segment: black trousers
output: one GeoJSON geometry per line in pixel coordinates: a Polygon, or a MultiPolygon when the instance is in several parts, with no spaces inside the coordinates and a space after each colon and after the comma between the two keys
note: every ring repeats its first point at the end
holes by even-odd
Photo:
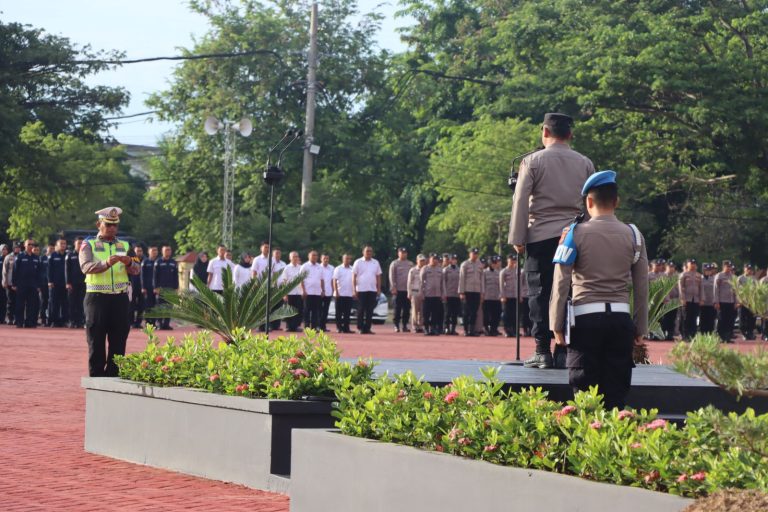
{"type": "Polygon", "coordinates": [[[327,330],[327,322],[329,313],[329,309],[332,298],[330,296],[322,297],[321,303],[320,320],[320,328],[323,330],[327,330]]]}
{"type": "Polygon", "coordinates": [[[337,297],[335,300],[335,309],[337,330],[341,332],[350,331],[350,319],[353,302],[353,297],[337,297]]]}
{"type": "Polygon", "coordinates": [[[50,303],[49,305],[50,293],[47,281],[41,285],[39,293],[40,299],[39,314],[42,325],[48,325],[50,321],[49,315],[49,311],[50,303]]]}
{"type": "Polygon", "coordinates": [[[500,300],[485,300],[483,303],[483,318],[484,326],[488,334],[492,334],[498,332],[498,329],[501,317],[501,304],[500,300]]]}
{"type": "Polygon", "coordinates": [[[748,309],[743,306],[740,307],[738,312],[739,318],[740,329],[746,340],[755,340],[755,334],[754,334],[756,322],[755,315],[748,309]]]}
{"type": "Polygon", "coordinates": [[[143,317],[144,307],[144,298],[139,286],[133,289],[131,299],[130,321],[132,325],[137,327],[141,325],[143,317]]]}
{"type": "Polygon", "coordinates": [[[358,327],[361,332],[370,332],[372,324],[372,316],[377,303],[377,294],[374,290],[370,292],[358,292],[358,298],[359,302],[357,314],[357,321],[358,327]]]}
{"type": "Polygon", "coordinates": [[[699,328],[702,333],[708,334],[713,332],[715,328],[716,312],[714,306],[705,306],[700,307],[700,313],[699,328]]]}
{"type": "Polygon", "coordinates": [[[15,324],[20,327],[30,327],[37,326],[37,321],[39,309],[39,292],[37,287],[33,286],[17,286],[16,299],[15,324]]]}
{"type": "Polygon", "coordinates": [[[677,317],[678,313],[677,308],[665,314],[660,321],[660,325],[666,340],[671,340],[674,338],[675,324],[677,317]]]}
{"type": "MultiPolygon", "coordinates": [[[[517,298],[511,297],[513,298],[508,298],[504,304],[503,313],[503,322],[505,333],[509,335],[516,335],[517,307],[519,302],[517,298]]],[[[523,313],[523,304],[520,303],[521,320],[524,318],[523,313]]],[[[522,320],[520,327],[523,327],[522,320]]]]}
{"type": "Polygon", "coordinates": [[[696,335],[698,327],[697,326],[697,321],[699,317],[700,309],[699,303],[695,302],[686,302],[682,311],[683,319],[683,324],[682,335],[684,339],[691,339],[696,335]]]}
{"type": "Polygon", "coordinates": [[[718,314],[717,331],[722,341],[728,343],[732,338],[736,313],[734,303],[725,303],[721,302],[719,305],[720,310],[718,314]]]}
{"type": "Polygon", "coordinates": [[[296,311],[295,315],[286,319],[286,326],[289,331],[296,331],[300,327],[302,320],[302,316],[304,308],[304,303],[303,299],[301,295],[288,295],[288,305],[292,306],[296,311]]]}
{"type": "Polygon", "coordinates": [[[68,299],[70,310],[69,318],[71,324],[78,327],[82,327],[85,323],[84,308],[84,301],[86,293],[85,283],[81,283],[79,284],[73,284],[71,289],[68,292],[68,299]]]}
{"type": "Polygon", "coordinates": [[[465,294],[463,317],[463,324],[465,332],[474,332],[474,327],[477,320],[477,312],[480,305],[480,292],[466,292],[465,294]]]}
{"type": "MultiPolygon", "coordinates": [[[[153,288],[146,288],[147,294],[143,294],[144,311],[148,311],[157,305],[157,297],[154,292],[153,288]]],[[[146,324],[157,325],[158,320],[154,319],[147,319],[146,324]]],[[[216,293],[221,293],[220,291],[216,293]]]]}
{"type": "Polygon", "coordinates": [[[455,332],[461,308],[461,301],[459,297],[447,297],[445,305],[445,329],[450,332],[455,332]]]}
{"type": "Polygon", "coordinates": [[[395,297],[395,308],[393,321],[396,327],[402,325],[406,329],[410,318],[411,301],[408,298],[407,291],[398,291],[395,297]]]}
{"type": "Polygon", "coordinates": [[[125,355],[126,343],[130,328],[129,317],[130,305],[127,293],[113,294],[87,293],[84,302],[86,333],[89,350],[88,364],[90,377],[113,377],[118,375],[118,369],[114,361],[115,355],[125,355]],[[106,345],[108,339],[108,350],[106,345]]]}
{"type": "Polygon", "coordinates": [[[307,295],[304,299],[304,322],[305,328],[319,329],[322,327],[321,322],[322,297],[319,295],[307,295]]]}
{"type": "Polygon", "coordinates": [[[69,312],[68,293],[64,284],[59,285],[55,283],[54,288],[50,289],[49,316],[49,321],[55,326],[59,327],[65,325],[69,319],[69,312]]]}
{"type": "Polygon", "coordinates": [[[576,317],[576,324],[571,330],[570,344],[567,348],[566,366],[569,370],[569,382],[575,391],[587,391],[590,386],[597,386],[599,391],[603,395],[606,408],[610,409],[614,407],[621,409],[625,406],[626,397],[630,389],[633,361],[634,324],[630,315],[626,313],[594,313],[576,317]]]}
{"type": "Polygon", "coordinates": [[[6,323],[7,315],[7,302],[8,304],[7,290],[4,288],[0,288],[0,324],[6,323]]]}
{"type": "Polygon", "coordinates": [[[15,290],[8,288],[6,289],[8,323],[13,324],[15,320],[16,308],[16,298],[17,294],[15,290]]]}
{"type": "Polygon", "coordinates": [[[540,354],[550,353],[550,347],[552,336],[549,326],[548,310],[553,281],[554,269],[553,259],[559,242],[559,237],[526,244],[526,257],[524,265],[525,278],[528,286],[528,296],[529,316],[531,323],[531,331],[536,343],[536,352],[540,354]]]}
{"type": "Polygon", "coordinates": [[[424,322],[426,333],[439,333],[442,331],[443,317],[443,305],[441,297],[425,297],[423,306],[424,312],[424,322]]]}
{"type": "MultiPolygon", "coordinates": [[[[158,326],[162,329],[166,329],[170,328],[170,318],[164,317],[165,318],[160,318],[156,320],[158,326]]],[[[156,306],[160,306],[168,304],[161,296],[155,295],[156,306]]]]}

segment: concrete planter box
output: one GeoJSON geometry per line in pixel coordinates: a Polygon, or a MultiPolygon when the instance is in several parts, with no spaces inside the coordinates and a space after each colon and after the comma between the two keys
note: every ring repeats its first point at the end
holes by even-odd
{"type": "Polygon", "coordinates": [[[392,511],[457,512],[496,510],[563,512],[677,512],[683,510],[692,500],[647,490],[593,482],[578,478],[540,471],[501,466],[451,455],[419,450],[415,448],[351,437],[327,430],[294,430],[293,437],[291,492],[291,512],[333,511],[338,512],[388,512],[392,511]]]}
{"type": "Polygon", "coordinates": [[[128,461],[167,469],[197,476],[236,483],[258,489],[287,493],[291,466],[291,430],[298,428],[328,428],[333,426],[330,402],[257,399],[219,395],[191,389],[158,387],[114,378],[86,378],[82,378],[82,385],[86,390],[85,450],[90,452],[128,461]]]}

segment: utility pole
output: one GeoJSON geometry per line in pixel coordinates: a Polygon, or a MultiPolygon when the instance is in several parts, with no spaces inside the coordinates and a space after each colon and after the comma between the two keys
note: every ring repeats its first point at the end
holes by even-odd
{"type": "Polygon", "coordinates": [[[313,2],[311,12],[310,35],[310,43],[308,59],[307,96],[304,151],[303,162],[301,201],[301,209],[303,210],[309,205],[310,195],[310,191],[313,175],[313,156],[310,150],[314,139],[314,134],[316,99],[317,47],[318,19],[318,4],[313,2]]]}

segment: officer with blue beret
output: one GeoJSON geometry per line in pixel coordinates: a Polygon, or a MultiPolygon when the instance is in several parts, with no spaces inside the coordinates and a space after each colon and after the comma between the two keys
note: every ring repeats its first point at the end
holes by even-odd
{"type": "Polygon", "coordinates": [[[630,388],[633,363],[633,347],[647,334],[648,318],[648,262],[643,237],[635,225],[622,223],[614,216],[618,203],[618,190],[615,171],[601,171],[591,176],[584,185],[582,190],[590,220],[580,224],[574,223],[564,229],[553,261],[555,268],[551,302],[549,311],[550,327],[555,334],[557,344],[567,348],[566,365],[569,371],[569,382],[574,390],[586,390],[595,385],[603,396],[607,408],[623,408],[630,388]],[[634,294],[633,311],[630,307],[630,288],[634,294]],[[567,303],[572,291],[572,304],[567,303]]]}

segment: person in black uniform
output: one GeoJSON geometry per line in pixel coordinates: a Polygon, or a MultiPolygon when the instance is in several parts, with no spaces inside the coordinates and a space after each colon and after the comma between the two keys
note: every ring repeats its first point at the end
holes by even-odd
{"type": "MultiPolygon", "coordinates": [[[[6,324],[7,308],[7,297],[6,293],[5,286],[0,288],[0,324],[6,324]]],[[[0,269],[1,269],[6,258],[10,252],[6,244],[0,244],[0,269]]]]}
{"type": "MultiPolygon", "coordinates": [[[[162,257],[155,260],[154,270],[153,287],[157,305],[168,304],[161,296],[161,291],[168,290],[178,290],[178,270],[176,261],[172,257],[172,250],[170,246],[163,246],[162,251],[162,257]]],[[[160,318],[158,322],[160,330],[171,330],[170,322],[170,318],[160,318]]]]}
{"type": "Polygon", "coordinates": [[[47,245],[45,254],[41,256],[39,247],[36,248],[35,253],[40,259],[41,265],[40,265],[39,288],[40,304],[39,311],[40,323],[44,326],[48,327],[51,325],[50,312],[50,303],[49,305],[50,293],[47,278],[48,260],[54,251],[54,245],[47,245]]]}
{"type": "Polygon", "coordinates": [[[24,327],[31,328],[37,327],[37,321],[39,305],[40,275],[41,263],[39,257],[34,254],[34,249],[37,245],[34,240],[28,239],[25,243],[25,252],[21,254],[15,259],[12,280],[12,285],[16,293],[16,304],[15,321],[17,329],[24,327]]]}
{"type": "Polygon", "coordinates": [[[66,282],[66,250],[67,244],[66,240],[61,239],[56,242],[55,251],[48,257],[47,274],[47,286],[50,292],[50,297],[49,320],[54,327],[64,327],[68,321],[69,315],[66,282]]]}
{"type": "MultiPolygon", "coordinates": [[[[131,326],[134,328],[141,328],[142,319],[144,308],[144,298],[142,293],[141,278],[141,274],[137,275],[129,275],[132,290],[131,301],[131,310],[130,314],[131,326]]],[[[133,259],[137,264],[141,265],[145,259],[142,246],[138,244],[134,246],[134,254],[133,259]]]]}
{"type": "MultiPolygon", "coordinates": [[[[141,281],[141,293],[143,298],[145,311],[153,308],[156,304],[156,297],[154,291],[154,265],[158,257],[158,249],[154,245],[148,248],[149,257],[143,260],[140,267],[141,269],[140,275],[141,281]]],[[[148,318],[145,323],[155,325],[156,321],[148,318]]]]}
{"type": "Polygon", "coordinates": [[[82,247],[83,241],[83,237],[77,237],[74,242],[74,249],[67,254],[66,259],[66,286],[68,291],[69,319],[71,328],[81,328],[85,326],[85,321],[83,305],[85,296],[85,276],[80,268],[79,259],[79,253],[82,247]]]}

